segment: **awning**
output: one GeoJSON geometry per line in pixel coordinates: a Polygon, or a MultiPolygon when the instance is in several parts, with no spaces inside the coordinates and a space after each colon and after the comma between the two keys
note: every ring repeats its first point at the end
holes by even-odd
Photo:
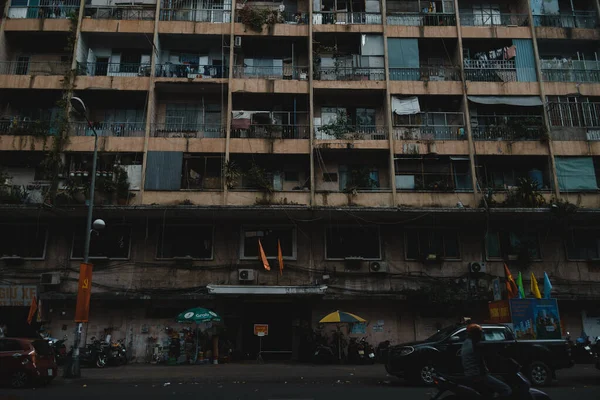
{"type": "Polygon", "coordinates": [[[542,106],[543,104],[540,98],[536,96],[468,96],[468,100],[480,104],[486,104],[490,105],[501,104],[519,106],[542,106]]]}
{"type": "Polygon", "coordinates": [[[326,285],[314,286],[260,286],[238,285],[207,285],[208,294],[227,295],[321,295],[325,294],[327,287],[326,285]]]}

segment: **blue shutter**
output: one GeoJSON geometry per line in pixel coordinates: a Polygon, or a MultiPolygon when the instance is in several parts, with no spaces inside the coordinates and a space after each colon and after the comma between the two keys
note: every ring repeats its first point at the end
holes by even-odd
{"type": "Polygon", "coordinates": [[[405,81],[412,80],[419,80],[419,54],[418,39],[388,38],[388,56],[390,72],[390,80],[401,80],[405,81]]]}
{"type": "Polygon", "coordinates": [[[537,81],[537,76],[535,66],[535,59],[532,41],[529,39],[513,39],[513,43],[516,47],[516,55],[515,60],[517,72],[517,81],[522,82],[533,82],[537,81]]]}
{"type": "Polygon", "coordinates": [[[590,157],[556,157],[555,159],[557,176],[559,187],[561,191],[578,191],[597,190],[597,183],[593,159],[590,157]]]}
{"type": "Polygon", "coordinates": [[[145,184],[145,190],[180,190],[181,186],[181,181],[183,154],[182,152],[172,152],[150,151],[147,154],[147,158],[145,184]]]}

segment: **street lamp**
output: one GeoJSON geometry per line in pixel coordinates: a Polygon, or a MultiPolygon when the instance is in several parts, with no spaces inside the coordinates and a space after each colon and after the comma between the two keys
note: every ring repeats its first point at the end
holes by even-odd
{"type": "MultiPolygon", "coordinates": [[[[88,204],[85,237],[85,241],[83,257],[83,263],[88,265],[89,259],[89,253],[91,237],[92,232],[100,230],[105,227],[105,222],[99,218],[92,223],[97,165],[97,146],[98,136],[92,124],[87,117],[87,109],[83,100],[78,97],[71,97],[70,103],[75,113],[85,118],[88,126],[92,131],[94,136],[94,147],[92,164],[91,179],[88,204]]],[[[81,340],[82,323],[78,322],[76,326],[73,348],[71,364],[65,368],[65,377],[70,378],[79,378],[81,375],[80,371],[79,348],[79,344],[81,340]]]]}

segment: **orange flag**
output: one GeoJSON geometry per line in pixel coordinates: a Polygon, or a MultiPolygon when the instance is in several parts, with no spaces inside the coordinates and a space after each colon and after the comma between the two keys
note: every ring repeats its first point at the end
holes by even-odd
{"type": "Polygon", "coordinates": [[[278,258],[280,274],[281,276],[283,271],[284,265],[282,251],[279,239],[278,241],[278,258]]]}
{"type": "Polygon", "coordinates": [[[37,304],[37,300],[35,295],[34,295],[31,302],[30,309],[28,315],[27,321],[30,326],[36,313],[38,307],[37,304]]]}
{"type": "Polygon", "coordinates": [[[513,278],[511,273],[506,264],[504,264],[505,275],[507,280],[506,282],[509,300],[511,298],[518,297],[519,293],[519,289],[517,287],[516,283],[513,278]]]}
{"type": "Polygon", "coordinates": [[[265,270],[270,271],[271,269],[266,256],[260,240],[259,238],[258,242],[259,252],[259,258],[262,262],[265,270]]]}

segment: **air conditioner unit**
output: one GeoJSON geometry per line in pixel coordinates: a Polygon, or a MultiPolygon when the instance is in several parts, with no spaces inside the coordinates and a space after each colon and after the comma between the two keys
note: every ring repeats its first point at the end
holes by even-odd
{"type": "Polygon", "coordinates": [[[59,273],[44,273],[40,274],[40,284],[43,285],[59,285],[61,282],[61,278],[59,273]]]}
{"type": "Polygon", "coordinates": [[[369,263],[369,271],[372,273],[385,273],[389,271],[387,262],[378,261],[374,261],[369,263]]]}
{"type": "Polygon", "coordinates": [[[254,281],[254,275],[255,271],[252,269],[239,269],[238,272],[238,277],[239,281],[254,281]]]}
{"type": "Polygon", "coordinates": [[[484,262],[471,262],[468,264],[469,272],[472,273],[485,273],[486,271],[486,266],[484,262]]]}
{"type": "Polygon", "coordinates": [[[234,47],[241,47],[242,41],[242,37],[240,36],[235,36],[234,39],[234,47]]]}

